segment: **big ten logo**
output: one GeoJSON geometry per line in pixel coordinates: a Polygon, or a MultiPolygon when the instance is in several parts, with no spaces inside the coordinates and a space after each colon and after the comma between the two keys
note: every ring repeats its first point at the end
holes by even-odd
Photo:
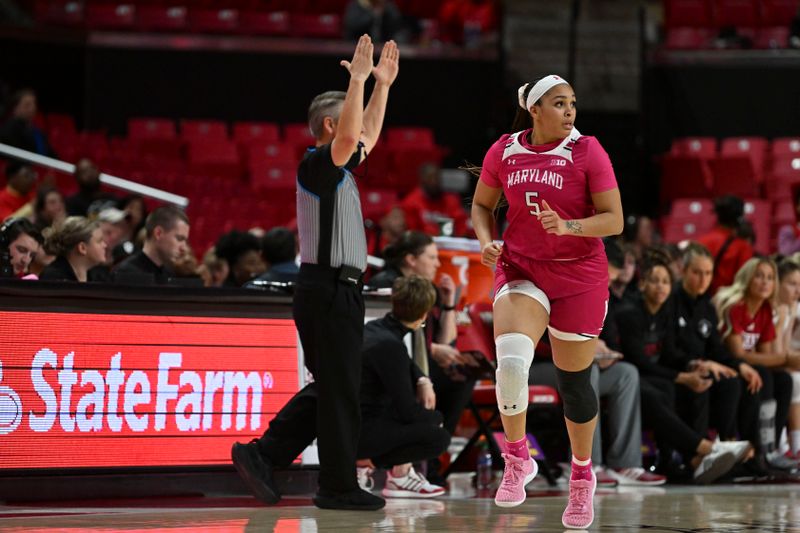
{"type": "Polygon", "coordinates": [[[552,159],[550,163],[554,166],[559,166],[563,167],[567,165],[567,160],[565,159],[552,159]]]}
{"type": "MultiPolygon", "coordinates": [[[[0,384],[0,434],[8,434],[15,430],[19,425],[22,419],[23,413],[22,403],[18,394],[11,388],[0,384]]],[[[2,381],[3,374],[2,367],[2,362],[0,362],[0,381],[2,381]]]]}

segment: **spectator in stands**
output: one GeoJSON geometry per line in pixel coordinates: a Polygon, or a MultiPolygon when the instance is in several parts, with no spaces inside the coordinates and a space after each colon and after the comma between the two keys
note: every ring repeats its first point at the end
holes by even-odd
{"type": "MultiPolygon", "coordinates": [[[[713,443],[705,438],[708,427],[690,427],[678,414],[676,404],[682,386],[697,394],[705,393],[713,384],[712,374],[720,378],[735,376],[735,371],[715,363],[706,363],[710,367],[674,368],[669,364],[674,358],[675,347],[672,304],[668,301],[672,287],[672,277],[667,263],[659,255],[646,258],[641,277],[642,295],[635,305],[627,308],[617,316],[619,323],[626,325],[622,339],[622,350],[627,360],[639,368],[641,384],[642,414],[646,423],[655,430],[659,447],[666,452],[672,447],[678,450],[693,470],[694,482],[703,484],[712,482],[731,470],[735,464],[743,459],[749,448],[746,442],[729,443],[721,442],[713,443]]],[[[731,390],[738,394],[738,382],[730,380],[731,390]]],[[[663,457],[671,457],[668,452],[663,457]]]]}
{"type": "Polygon", "coordinates": [[[709,294],[714,295],[720,287],[731,285],[737,272],[754,253],[752,246],[746,239],[740,237],[738,233],[744,220],[744,202],[738,197],[731,195],[725,195],[714,200],[714,209],[717,219],[716,227],[705,235],[699,238],[698,242],[706,247],[711,253],[714,259],[715,270],[709,294]]]}
{"type": "Polygon", "coordinates": [[[196,286],[200,287],[204,285],[200,272],[200,267],[196,257],[192,248],[187,242],[181,254],[173,264],[173,269],[175,278],[182,278],[183,284],[192,284],[190,280],[197,280],[196,286]]]}
{"type": "Polygon", "coordinates": [[[37,174],[29,164],[16,160],[8,163],[5,170],[7,184],[4,190],[0,191],[0,221],[4,220],[15,213],[34,200],[35,196],[34,187],[36,183],[37,174]]]}
{"type": "Polygon", "coordinates": [[[188,217],[180,208],[173,206],[164,206],[153,211],[147,218],[145,224],[146,237],[143,248],[119,264],[113,271],[114,280],[118,282],[146,282],[150,284],[166,284],[174,273],[173,266],[185,252],[188,241],[190,227],[188,217]]]}
{"type": "Polygon", "coordinates": [[[445,0],[440,9],[439,18],[440,32],[444,41],[473,47],[478,45],[496,30],[498,21],[496,4],[495,0],[445,0]]]}
{"type": "MultiPolygon", "coordinates": [[[[94,162],[86,158],[81,158],[75,166],[74,176],[79,188],[78,192],[67,198],[66,202],[67,212],[69,216],[88,216],[93,203],[98,202],[103,202],[116,201],[116,197],[109,193],[101,191],[100,172],[94,162]]],[[[96,207],[95,211],[101,210],[96,207]]]]}
{"type": "Polygon", "coordinates": [[[144,228],[145,221],[148,214],[146,205],[143,197],[137,194],[132,194],[122,198],[118,201],[117,208],[123,210],[126,215],[126,220],[127,226],[126,233],[123,240],[126,241],[137,242],[139,234],[144,228]]]}
{"type": "Polygon", "coordinates": [[[781,227],[778,234],[778,253],[784,256],[788,256],[800,251],[800,186],[795,186],[792,191],[794,199],[795,215],[796,220],[794,224],[788,224],[781,227]]]}
{"type": "Polygon", "coordinates": [[[408,36],[404,26],[403,15],[392,0],[352,0],[346,7],[343,22],[345,40],[357,41],[361,35],[368,34],[376,42],[385,42],[392,39],[400,43],[408,42],[408,36]]]}
{"type": "Polygon", "coordinates": [[[684,252],[682,279],[673,289],[674,315],[670,322],[674,331],[675,347],[671,359],[665,358],[660,362],[676,370],[699,369],[714,376],[715,381],[707,393],[693,394],[686,388],[680,389],[684,404],[684,418],[695,428],[715,427],[722,440],[735,439],[737,419],[748,421],[739,427],[738,436],[753,443],[759,442],[753,425],[757,423],[759,405],[758,392],[762,385],[761,377],[755,369],[744,361],[734,358],[724,345],[716,326],[719,322],[717,313],[708,294],[713,272],[713,259],[706,247],[692,242],[684,252]],[[734,407],[732,384],[729,379],[719,379],[724,374],[715,364],[721,364],[738,372],[740,377],[738,408],[734,407]],[[691,416],[686,414],[686,409],[694,411],[691,416]]]}
{"type": "Polygon", "coordinates": [[[40,230],[61,222],[67,217],[64,198],[61,192],[56,188],[52,186],[45,186],[38,189],[36,196],[34,207],[34,222],[40,230]]]}
{"type": "MultiPolygon", "coordinates": [[[[713,299],[720,317],[719,327],[724,343],[733,355],[753,366],[760,374],[763,384],[760,393],[762,407],[771,400],[775,401],[774,420],[776,435],[767,435],[761,431],[762,441],[756,443],[759,452],[766,453],[767,460],[773,467],[784,468],[788,466],[782,456],[776,452],[775,446],[787,422],[793,387],[792,378],[785,368],[800,370],[800,354],[794,354],[787,351],[779,354],[776,350],[776,330],[773,321],[773,312],[777,299],[777,266],[769,259],[755,257],[748,260],[736,274],[732,285],[720,289],[713,299]]],[[[740,421],[740,431],[751,434],[753,421],[740,421]]]]}
{"type": "Polygon", "coordinates": [[[443,191],[441,181],[441,168],[433,163],[424,163],[419,170],[419,186],[409,193],[400,205],[404,213],[406,225],[409,230],[420,231],[429,235],[442,235],[463,236],[468,233],[467,222],[467,214],[462,204],[461,199],[457,194],[443,191]]]}
{"type": "Polygon", "coordinates": [[[615,280],[609,285],[609,308],[616,307],[618,308],[632,301],[635,301],[639,296],[639,289],[636,281],[637,267],[637,261],[632,247],[625,245],[622,248],[624,255],[624,262],[623,266],[615,280]]]}
{"type": "Polygon", "coordinates": [[[220,287],[224,286],[225,282],[229,275],[229,267],[226,260],[217,256],[214,246],[208,249],[203,258],[203,262],[200,268],[200,275],[204,282],[204,286],[209,287],[220,287]]]}
{"type": "MultiPolygon", "coordinates": [[[[800,353],[800,347],[794,341],[793,333],[798,330],[797,323],[798,318],[797,313],[800,300],[800,264],[785,258],[778,266],[779,278],[780,282],[778,292],[778,311],[776,323],[777,332],[776,345],[776,351],[794,354],[800,353]]],[[[787,425],[790,455],[793,459],[800,460],[800,370],[794,369],[790,371],[793,382],[793,389],[787,425]]]]}
{"type": "Polygon", "coordinates": [[[36,93],[31,89],[22,89],[12,94],[8,107],[10,115],[7,121],[0,126],[0,142],[42,155],[52,157],[57,157],[44,132],[34,123],[38,110],[36,93]]]}
{"type": "Polygon", "coordinates": [[[261,254],[262,248],[262,243],[257,237],[249,232],[233,230],[219,238],[215,246],[216,254],[227,261],[229,268],[229,274],[224,286],[235,287],[241,287],[266,271],[266,266],[261,254]]]}
{"type": "Polygon", "coordinates": [[[27,275],[30,266],[41,249],[44,240],[39,230],[27,219],[20,218],[7,220],[0,227],[0,276],[21,278],[27,275]]]}
{"type": "MultiPolygon", "coordinates": [[[[413,275],[396,280],[393,286],[391,313],[380,319],[369,322],[365,327],[362,353],[360,407],[363,419],[356,455],[363,459],[369,458],[378,466],[392,467],[386,487],[390,490],[387,496],[426,497],[441,494],[441,488],[433,486],[411,468],[409,463],[436,457],[446,449],[450,440],[449,434],[441,428],[442,415],[431,408],[435,400],[430,385],[419,368],[409,358],[403,339],[410,331],[418,330],[425,321],[425,315],[434,303],[435,293],[428,280],[413,275]]],[[[286,468],[317,436],[315,420],[319,406],[319,384],[313,381],[295,394],[274,417],[262,437],[247,444],[234,443],[231,455],[237,470],[256,497],[268,504],[277,503],[281,497],[273,478],[274,468],[286,468]]],[[[368,472],[361,470],[360,481],[364,481],[368,472]]]]}
{"type": "Polygon", "coordinates": [[[55,256],[55,260],[44,269],[39,277],[41,281],[60,281],[85,282],[89,281],[88,272],[96,266],[102,264],[105,259],[106,243],[98,221],[91,221],[84,217],[67,217],[62,224],[45,229],[43,233],[45,237],[45,249],[47,253],[55,256]]]}
{"type": "Polygon", "coordinates": [[[642,259],[644,251],[653,246],[654,242],[654,229],[652,220],[648,217],[643,215],[630,215],[626,217],[624,230],[622,236],[624,241],[632,252],[637,262],[642,259]]]}
{"type": "Polygon", "coordinates": [[[283,227],[275,227],[266,232],[262,240],[262,257],[267,269],[267,271],[248,282],[244,285],[250,287],[253,282],[271,282],[292,283],[296,282],[299,268],[296,262],[297,250],[297,243],[294,233],[283,227]]]}
{"type": "Polygon", "coordinates": [[[397,241],[407,229],[403,210],[399,207],[395,206],[388,211],[381,219],[377,227],[367,228],[373,230],[367,233],[369,254],[378,257],[383,257],[383,250],[391,244],[397,241]]]}
{"type": "MultiPolygon", "coordinates": [[[[452,436],[463,411],[470,399],[475,382],[467,368],[480,366],[469,353],[461,353],[455,346],[456,334],[456,284],[449,275],[442,274],[439,278],[437,303],[428,316],[423,339],[414,339],[414,358],[423,370],[427,369],[437,394],[436,409],[444,414],[444,426],[452,436]]],[[[430,236],[420,232],[407,230],[399,240],[384,251],[387,267],[371,279],[369,285],[376,288],[391,287],[397,278],[414,274],[419,275],[433,282],[440,266],[437,247],[430,236]]]]}

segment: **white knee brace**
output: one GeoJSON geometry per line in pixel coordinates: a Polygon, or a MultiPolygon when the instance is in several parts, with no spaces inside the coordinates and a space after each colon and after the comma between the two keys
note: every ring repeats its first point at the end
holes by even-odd
{"type": "Polygon", "coordinates": [[[507,333],[499,336],[495,339],[498,365],[496,372],[496,393],[499,410],[504,415],[510,416],[526,412],[528,405],[528,386],[529,370],[534,358],[534,344],[529,336],[519,333],[507,333]]]}

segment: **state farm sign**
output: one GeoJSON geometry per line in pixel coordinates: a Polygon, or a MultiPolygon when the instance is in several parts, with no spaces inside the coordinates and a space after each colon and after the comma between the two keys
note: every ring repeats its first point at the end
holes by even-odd
{"type": "Polygon", "coordinates": [[[230,444],[260,435],[276,412],[298,388],[297,338],[292,320],[285,319],[240,319],[79,314],[0,312],[2,344],[0,359],[0,468],[204,465],[229,463],[230,444]]]}

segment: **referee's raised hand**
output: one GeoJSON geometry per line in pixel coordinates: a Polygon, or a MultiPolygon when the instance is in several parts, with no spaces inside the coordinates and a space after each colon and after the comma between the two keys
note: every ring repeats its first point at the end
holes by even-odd
{"type": "Polygon", "coordinates": [[[339,63],[348,70],[352,79],[362,81],[366,81],[372,72],[373,68],[373,51],[374,47],[369,35],[365,34],[360,37],[351,62],[343,60],[339,63]]]}

